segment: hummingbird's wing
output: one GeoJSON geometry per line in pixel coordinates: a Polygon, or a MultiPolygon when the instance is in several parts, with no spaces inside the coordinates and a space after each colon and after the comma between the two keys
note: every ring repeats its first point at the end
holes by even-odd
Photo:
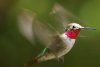
{"type": "Polygon", "coordinates": [[[50,15],[49,15],[56,25],[55,28],[60,32],[64,32],[65,29],[69,23],[76,22],[80,22],[80,19],[79,21],[78,17],[75,16],[66,9],[61,5],[57,3],[55,3],[53,7],[51,13],[50,11],[50,15]],[[56,28],[56,26],[57,26],[57,27],[56,28]]]}
{"type": "Polygon", "coordinates": [[[38,17],[37,16],[35,12],[33,12],[30,10],[23,8],[22,10],[21,8],[20,14],[18,16],[18,26],[19,30],[24,37],[25,35],[26,39],[28,39],[31,43],[32,41],[32,43],[36,41],[34,41],[35,39],[34,38],[36,37],[42,42],[46,44],[46,46],[53,40],[52,37],[53,36],[56,34],[57,34],[56,31],[55,32],[53,28],[52,30],[53,27],[47,23],[47,22],[43,20],[38,17]]]}
{"type": "Polygon", "coordinates": [[[26,39],[27,39],[31,42],[34,43],[35,41],[35,37],[36,37],[42,42],[46,45],[44,46],[48,46],[48,44],[50,44],[53,39],[53,36],[57,35],[58,33],[51,25],[46,22],[48,21],[44,21],[44,20],[39,18],[36,14],[36,13],[30,10],[23,8],[22,10],[21,8],[20,14],[18,16],[18,26],[19,30],[24,37],[25,35],[26,39]]]}
{"type": "Polygon", "coordinates": [[[18,27],[21,34],[28,40],[32,43],[33,43],[33,38],[34,36],[32,30],[32,24],[34,20],[34,16],[33,12],[27,9],[23,8],[19,11],[18,20],[18,27]]]}
{"type": "Polygon", "coordinates": [[[33,22],[33,30],[34,34],[39,40],[45,44],[45,46],[49,46],[53,40],[53,37],[58,34],[60,34],[46,21],[44,21],[44,20],[37,17],[35,17],[35,20],[33,22]]]}

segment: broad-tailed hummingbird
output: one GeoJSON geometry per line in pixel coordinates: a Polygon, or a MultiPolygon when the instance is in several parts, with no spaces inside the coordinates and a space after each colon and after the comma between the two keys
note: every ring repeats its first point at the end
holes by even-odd
{"type": "MultiPolygon", "coordinates": [[[[19,23],[20,21],[22,25],[22,22],[27,22],[29,24],[30,22],[30,26],[27,26],[31,28],[27,28],[30,29],[31,29],[31,32],[29,33],[34,33],[34,34],[33,38],[34,36],[36,37],[45,44],[45,48],[44,49],[38,56],[34,57],[33,58],[31,62],[32,63],[38,63],[49,60],[53,59],[64,60],[64,56],[71,50],[74,45],[77,38],[81,30],[95,30],[95,28],[87,27],[82,26],[76,22],[76,19],[75,21],[71,21],[73,20],[69,18],[73,16],[74,15],[72,15],[64,9],[61,5],[57,4],[55,4],[53,9],[50,13],[49,15],[53,17],[51,18],[55,18],[52,20],[57,20],[53,22],[57,22],[57,28],[56,26],[54,27],[48,23],[44,23],[44,22],[48,22],[43,20],[44,19],[40,19],[35,15],[37,14],[33,14],[32,11],[27,10],[23,10],[25,11],[21,14],[23,15],[20,15],[19,19],[19,23]]],[[[32,41],[30,37],[31,35],[32,37],[32,34],[25,34],[28,38],[28,39],[32,41]]],[[[27,33],[27,29],[26,30],[27,24],[25,26],[25,23],[23,23],[23,27],[25,27],[24,33],[25,32],[27,33]]],[[[75,17],[74,17],[75,19],[77,18],[75,17]]]]}

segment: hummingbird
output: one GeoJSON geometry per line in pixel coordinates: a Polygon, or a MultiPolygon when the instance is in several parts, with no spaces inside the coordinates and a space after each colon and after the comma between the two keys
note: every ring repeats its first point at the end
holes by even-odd
{"type": "MultiPolygon", "coordinates": [[[[75,19],[78,17],[76,17],[71,14],[69,13],[71,12],[66,11],[62,6],[57,3],[56,3],[53,8],[49,15],[51,16],[51,20],[53,17],[53,20],[57,20],[53,22],[56,23],[57,27],[50,24],[45,21],[37,16],[36,13],[31,12],[33,11],[27,10],[25,9],[23,13],[22,11],[22,15],[19,16],[21,17],[19,21],[20,22],[24,21],[26,22],[31,24],[29,25],[33,25],[31,27],[29,26],[30,28],[27,29],[31,29],[31,33],[35,34],[34,35],[34,36],[31,34],[26,36],[31,36],[29,35],[33,36],[34,41],[35,40],[35,36],[39,41],[43,42],[43,44],[45,47],[41,53],[35,57],[33,57],[31,61],[28,63],[31,64],[38,63],[53,59],[57,59],[58,61],[62,60],[60,61],[64,61],[64,57],[72,48],[75,44],[76,40],[78,36],[82,29],[83,30],[94,30],[96,29],[91,27],[87,27],[80,25],[77,21],[76,23],[76,19],[75,21],[70,21],[70,17],[74,17],[75,19]]],[[[23,31],[26,32],[27,34],[27,32],[26,28],[22,28],[26,30],[23,31]]],[[[25,23],[22,24],[25,25],[24,27],[27,27],[27,23],[26,26],[25,23]]],[[[29,40],[29,37],[28,38],[29,40]]]]}

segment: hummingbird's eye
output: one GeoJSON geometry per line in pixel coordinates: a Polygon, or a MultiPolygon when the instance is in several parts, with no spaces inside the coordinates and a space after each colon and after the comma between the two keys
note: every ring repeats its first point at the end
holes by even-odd
{"type": "Polygon", "coordinates": [[[75,28],[75,26],[72,27],[75,28]]]}

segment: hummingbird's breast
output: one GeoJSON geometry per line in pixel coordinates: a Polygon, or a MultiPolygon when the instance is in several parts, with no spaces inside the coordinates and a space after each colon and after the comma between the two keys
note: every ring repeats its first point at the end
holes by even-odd
{"type": "Polygon", "coordinates": [[[76,39],[72,39],[67,36],[66,33],[63,33],[61,36],[61,37],[66,45],[69,46],[73,46],[75,42],[76,39]]]}
{"type": "Polygon", "coordinates": [[[66,45],[67,45],[65,50],[63,50],[61,55],[65,55],[66,54],[70,51],[74,44],[76,39],[72,39],[68,37],[64,32],[61,36],[62,39],[65,44],[66,45]]]}

